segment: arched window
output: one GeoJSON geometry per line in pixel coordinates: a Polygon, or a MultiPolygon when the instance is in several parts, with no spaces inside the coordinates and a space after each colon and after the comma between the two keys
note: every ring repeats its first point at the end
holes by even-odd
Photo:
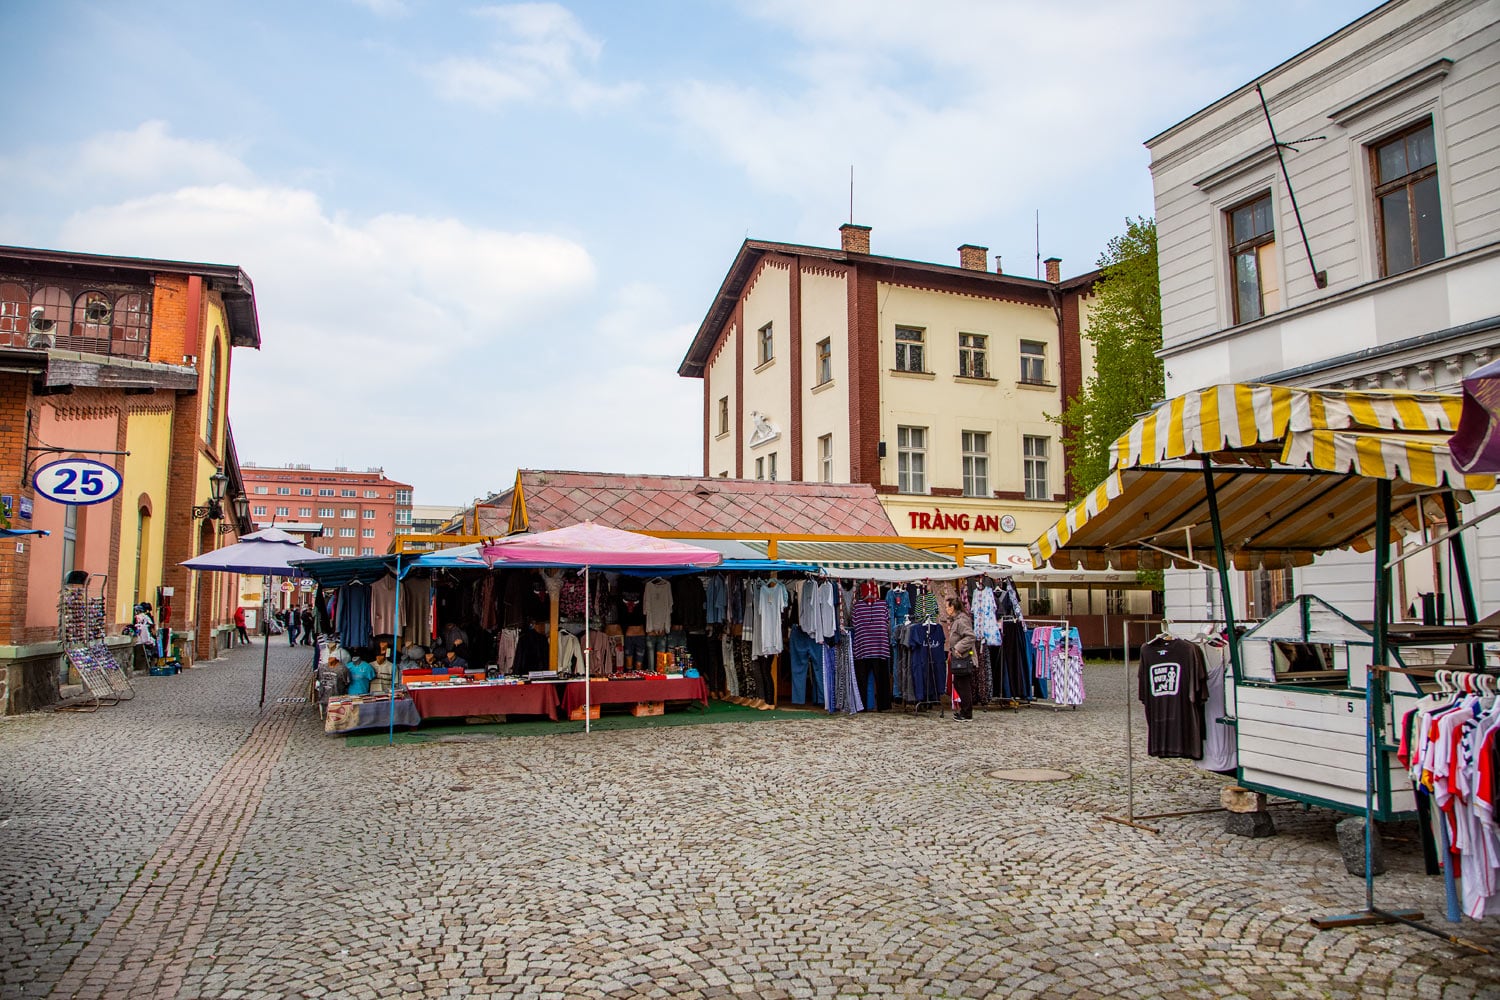
{"type": "Polygon", "coordinates": [[[148,355],[150,321],[149,298],[139,293],[121,295],[114,303],[110,334],[112,343],[112,353],[119,356],[144,358],[148,355]]]}
{"type": "Polygon", "coordinates": [[[219,329],[215,327],[207,376],[206,399],[206,422],[205,439],[211,449],[217,450],[218,411],[220,400],[221,359],[219,329]]]}
{"type": "Polygon", "coordinates": [[[24,286],[14,283],[0,283],[0,345],[25,347],[29,331],[30,294],[24,286]]]}
{"type": "Polygon", "coordinates": [[[72,306],[72,297],[66,289],[56,286],[44,286],[36,291],[31,298],[31,308],[40,306],[43,310],[43,319],[52,321],[54,325],[52,332],[58,338],[57,346],[72,349],[71,345],[65,345],[64,340],[69,337],[72,306]]]}
{"type": "Polygon", "coordinates": [[[84,342],[94,342],[89,349],[101,353],[108,353],[109,326],[113,308],[108,297],[99,291],[86,291],[75,298],[70,334],[84,342]]]}

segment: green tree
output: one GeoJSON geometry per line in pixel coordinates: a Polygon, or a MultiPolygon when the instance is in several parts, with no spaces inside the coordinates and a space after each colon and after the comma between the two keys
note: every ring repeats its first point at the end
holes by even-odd
{"type": "Polygon", "coordinates": [[[1079,394],[1067,402],[1066,410],[1057,419],[1063,428],[1062,443],[1067,456],[1075,500],[1097,486],[1109,474],[1109,446],[1134,423],[1137,417],[1164,397],[1164,368],[1156,353],[1162,346],[1161,310],[1157,262],[1157,234],[1153,218],[1126,219],[1126,232],[1113,238],[1097,263],[1103,273],[1096,285],[1084,335],[1095,344],[1095,369],[1079,394]]]}

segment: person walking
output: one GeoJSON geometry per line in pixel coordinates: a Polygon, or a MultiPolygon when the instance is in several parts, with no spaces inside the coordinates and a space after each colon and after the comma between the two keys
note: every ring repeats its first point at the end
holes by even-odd
{"type": "Polygon", "coordinates": [[[297,645],[301,629],[301,623],[299,611],[296,607],[289,607],[285,613],[286,621],[286,628],[290,646],[297,645]]]}
{"type": "Polygon", "coordinates": [[[954,709],[954,720],[960,722],[972,722],[975,665],[974,654],[976,639],[970,614],[962,609],[955,598],[949,597],[947,601],[948,612],[951,617],[948,632],[951,639],[950,671],[957,704],[954,709]]]}
{"type": "Polygon", "coordinates": [[[248,635],[246,625],[246,613],[243,606],[238,606],[234,614],[234,622],[238,639],[242,645],[249,645],[250,641],[248,635]]]}
{"type": "Polygon", "coordinates": [[[152,617],[150,604],[143,602],[136,606],[134,619],[135,637],[133,648],[133,667],[137,672],[148,673],[155,660],[156,635],[154,621],[152,617]]]}
{"type": "Polygon", "coordinates": [[[302,644],[310,646],[314,644],[315,618],[311,605],[304,605],[300,614],[302,629],[302,644]]]}

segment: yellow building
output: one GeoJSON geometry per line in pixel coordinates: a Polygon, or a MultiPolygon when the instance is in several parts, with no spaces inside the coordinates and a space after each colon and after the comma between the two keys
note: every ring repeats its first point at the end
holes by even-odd
{"type": "Polygon", "coordinates": [[[233,575],[190,573],[179,563],[237,539],[250,523],[231,502],[244,494],[227,415],[232,350],[261,343],[252,284],[238,267],[0,246],[0,522],[28,533],[0,546],[0,714],[33,710],[56,701],[69,676],[59,640],[58,601],[63,582],[81,572],[88,575],[91,595],[104,598],[107,644],[126,654],[131,640],[122,634],[138,602],[151,602],[185,661],[216,656],[238,598],[233,575]],[[36,484],[44,467],[60,460],[89,460],[106,467],[120,488],[97,499],[63,498],[36,484]]]}
{"type": "Polygon", "coordinates": [[[734,260],[678,371],[703,380],[703,474],[722,477],[868,483],[876,489],[899,533],[916,538],[961,536],[970,544],[1023,547],[1059,517],[1068,488],[1056,416],[1092,370],[1091,345],[1082,336],[1096,272],[1061,281],[1059,260],[1048,259],[1045,280],[988,271],[986,247],[962,245],[957,267],[870,255],[868,227],[844,225],[840,250],[747,240],[734,260]]]}

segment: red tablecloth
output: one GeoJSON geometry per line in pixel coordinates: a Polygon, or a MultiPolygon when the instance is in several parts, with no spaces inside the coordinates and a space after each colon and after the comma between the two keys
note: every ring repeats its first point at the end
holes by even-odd
{"type": "Polygon", "coordinates": [[[558,693],[554,684],[514,684],[510,685],[456,685],[408,689],[412,700],[423,719],[491,715],[539,715],[554,719],[558,717],[558,693]]]}
{"type": "MultiPolygon", "coordinates": [[[[708,699],[708,689],[703,678],[683,678],[666,679],[620,680],[591,683],[590,702],[595,705],[630,704],[645,702],[682,701],[690,700],[702,702],[706,707],[708,699]]],[[[561,717],[565,717],[576,708],[581,708],[585,703],[584,681],[565,683],[561,698],[561,717]]]]}

